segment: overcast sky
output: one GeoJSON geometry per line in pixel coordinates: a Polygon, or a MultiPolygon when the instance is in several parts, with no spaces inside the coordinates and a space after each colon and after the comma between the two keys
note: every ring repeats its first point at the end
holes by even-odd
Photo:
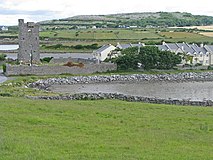
{"type": "Polygon", "coordinates": [[[77,15],[103,14],[125,13],[132,12],[155,12],[162,11],[173,12],[177,11],[184,12],[189,12],[195,14],[208,15],[213,16],[213,0],[203,0],[199,1],[193,0],[0,0],[0,25],[17,25],[19,18],[25,19],[25,21],[34,21],[36,22],[46,20],[54,19],[65,18],[77,15]]]}

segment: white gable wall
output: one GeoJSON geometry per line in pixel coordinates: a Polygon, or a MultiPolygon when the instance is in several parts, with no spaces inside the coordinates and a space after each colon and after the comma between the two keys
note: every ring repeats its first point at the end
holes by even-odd
{"type": "Polygon", "coordinates": [[[108,47],[104,50],[100,52],[96,52],[95,54],[95,58],[99,60],[100,61],[104,61],[112,51],[116,49],[116,47],[112,45],[108,45],[110,46],[108,47]]]}

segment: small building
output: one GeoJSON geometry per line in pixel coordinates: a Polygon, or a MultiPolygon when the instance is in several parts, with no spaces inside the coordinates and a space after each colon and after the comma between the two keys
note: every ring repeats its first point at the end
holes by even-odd
{"type": "Polygon", "coordinates": [[[102,47],[97,50],[93,52],[93,57],[98,60],[98,62],[104,61],[112,52],[113,51],[117,48],[116,47],[110,44],[106,44],[108,45],[103,45],[102,47]]]}
{"type": "Polygon", "coordinates": [[[6,26],[1,26],[1,30],[4,31],[8,31],[8,27],[6,26]]]}

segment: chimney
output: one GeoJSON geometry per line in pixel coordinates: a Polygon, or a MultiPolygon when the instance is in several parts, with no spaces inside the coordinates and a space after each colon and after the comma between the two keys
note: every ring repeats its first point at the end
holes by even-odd
{"type": "Polygon", "coordinates": [[[162,45],[166,45],[166,41],[165,43],[163,40],[162,45]]]}
{"type": "Polygon", "coordinates": [[[200,47],[202,47],[203,49],[204,45],[203,42],[202,44],[201,42],[200,47]]]}

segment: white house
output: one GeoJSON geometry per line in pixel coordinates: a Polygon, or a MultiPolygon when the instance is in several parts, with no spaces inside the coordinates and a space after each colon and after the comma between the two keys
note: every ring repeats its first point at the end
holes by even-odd
{"type": "Polygon", "coordinates": [[[98,60],[98,62],[104,61],[111,53],[113,51],[117,48],[116,47],[110,44],[106,44],[108,45],[103,45],[102,47],[97,50],[93,52],[93,57],[98,60]]]}
{"type": "MultiPolygon", "coordinates": [[[[189,44],[184,42],[182,43],[166,43],[164,41],[162,45],[155,45],[159,50],[164,51],[169,51],[174,53],[175,54],[182,53],[184,58],[185,55],[185,60],[183,59],[181,63],[182,64],[190,64],[194,65],[196,64],[200,64],[204,66],[213,65],[213,45],[205,45],[201,44],[199,47],[197,44],[189,44]],[[186,58],[187,56],[190,57],[190,60],[187,60],[186,58]]],[[[121,50],[126,49],[132,47],[138,47],[138,50],[143,47],[146,46],[144,43],[132,44],[131,43],[127,44],[122,44],[118,43],[116,47],[110,44],[108,45],[104,45],[93,53],[94,57],[95,58],[99,61],[104,61],[107,57],[115,55],[115,53],[118,54],[118,50],[117,52],[116,49],[120,49],[121,50]]]]}
{"type": "Polygon", "coordinates": [[[8,31],[8,27],[4,26],[2,26],[1,29],[3,31],[8,31]]]}
{"type": "Polygon", "coordinates": [[[202,66],[213,65],[213,46],[211,45],[205,45],[205,47],[202,43],[199,47],[197,44],[189,44],[184,42],[182,43],[165,43],[164,41],[162,45],[156,45],[160,50],[165,51],[169,51],[173,52],[177,54],[178,53],[184,53],[187,55],[192,57],[192,61],[184,62],[184,61],[181,63],[185,64],[183,63],[194,64],[192,65],[199,64],[197,63],[204,65],[202,66]]]}

